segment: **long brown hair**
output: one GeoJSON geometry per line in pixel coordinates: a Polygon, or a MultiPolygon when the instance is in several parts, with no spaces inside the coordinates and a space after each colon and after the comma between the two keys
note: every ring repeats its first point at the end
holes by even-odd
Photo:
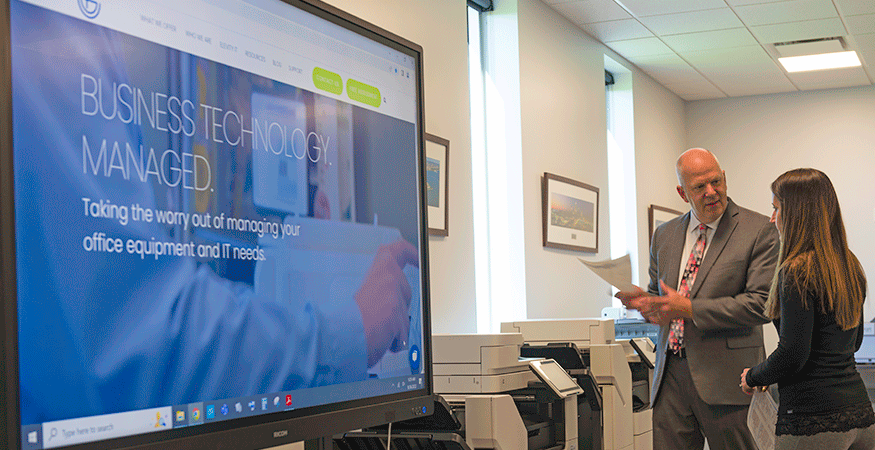
{"type": "MultiPolygon", "coordinates": [[[[858,326],[866,290],[866,278],[860,262],[849,249],[838,200],[832,184],[827,175],[816,169],[802,168],[788,171],[777,178],[771,185],[772,193],[780,205],[780,227],[781,243],[778,269],[765,307],[767,315],[773,318],[778,317],[780,312],[778,274],[782,274],[784,282],[790,288],[804,293],[811,292],[818,308],[824,313],[834,313],[837,323],[845,330],[858,326]]],[[[804,307],[811,307],[803,294],[804,307]]]]}

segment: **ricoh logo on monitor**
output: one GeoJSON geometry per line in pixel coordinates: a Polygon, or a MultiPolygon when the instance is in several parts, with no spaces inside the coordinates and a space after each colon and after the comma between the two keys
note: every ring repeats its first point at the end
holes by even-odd
{"type": "Polygon", "coordinates": [[[279,438],[284,437],[288,435],[288,430],[282,430],[280,431],[274,431],[273,433],[273,437],[275,438],[279,438]]]}
{"type": "Polygon", "coordinates": [[[96,18],[100,11],[101,5],[99,1],[95,0],[78,0],[78,5],[82,13],[88,18],[92,19],[96,18]]]}

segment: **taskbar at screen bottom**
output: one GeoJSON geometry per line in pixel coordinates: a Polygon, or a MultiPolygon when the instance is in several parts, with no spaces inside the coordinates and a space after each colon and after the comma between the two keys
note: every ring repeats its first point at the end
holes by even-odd
{"type": "Polygon", "coordinates": [[[424,388],[424,376],[420,374],[389,379],[371,380],[343,385],[326,386],[299,390],[177,405],[111,414],[68,419],[21,426],[22,450],[38,450],[63,447],[184,427],[194,426],[217,421],[230,420],[364,398],[416,390],[424,388]],[[356,389],[348,389],[352,384],[356,389]]]}

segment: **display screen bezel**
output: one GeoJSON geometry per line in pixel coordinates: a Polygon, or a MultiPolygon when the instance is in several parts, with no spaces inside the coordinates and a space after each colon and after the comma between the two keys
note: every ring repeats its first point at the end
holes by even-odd
{"type": "Polygon", "coordinates": [[[570,395],[582,394],[583,390],[569,374],[553,359],[547,359],[545,360],[537,360],[529,362],[529,367],[541,381],[545,383],[557,396],[564,398],[570,395]],[[562,380],[556,380],[558,376],[562,380]],[[562,386],[558,382],[564,383],[562,386]]]}
{"type": "MultiPolygon", "coordinates": [[[[419,195],[420,222],[419,241],[422,302],[423,361],[425,385],[420,389],[350,401],[207,424],[65,447],[97,449],[108,448],[261,448],[325,436],[352,429],[382,424],[431,413],[432,407],[431,358],[428,267],[427,249],[428,241],[425,195],[419,195]]],[[[8,38],[0,48],[0,56],[4,63],[0,69],[1,96],[4,101],[0,108],[0,219],[0,266],[2,270],[0,288],[3,319],[3,344],[0,348],[4,385],[0,392],[0,424],[0,441],[10,448],[21,448],[23,439],[19,417],[18,330],[17,311],[12,119],[10,24],[10,0],[3,0],[0,16],[0,33],[8,38]]],[[[424,192],[424,127],[422,73],[422,50],[420,46],[318,0],[276,0],[348,29],[411,57],[415,63],[417,108],[416,138],[418,158],[417,177],[420,192],[424,192]]]]}

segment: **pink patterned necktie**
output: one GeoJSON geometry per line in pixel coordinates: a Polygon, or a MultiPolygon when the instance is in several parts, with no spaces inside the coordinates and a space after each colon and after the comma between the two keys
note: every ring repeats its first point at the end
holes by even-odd
{"type": "MultiPolygon", "coordinates": [[[[677,293],[688,298],[690,289],[695,280],[697,272],[702,261],[707,239],[707,228],[705,224],[700,224],[698,230],[700,233],[690,254],[680,284],[677,293]]],[[[684,321],[681,317],[672,320],[670,324],[669,341],[669,349],[676,354],[679,352],[683,345],[684,321]]]]}

